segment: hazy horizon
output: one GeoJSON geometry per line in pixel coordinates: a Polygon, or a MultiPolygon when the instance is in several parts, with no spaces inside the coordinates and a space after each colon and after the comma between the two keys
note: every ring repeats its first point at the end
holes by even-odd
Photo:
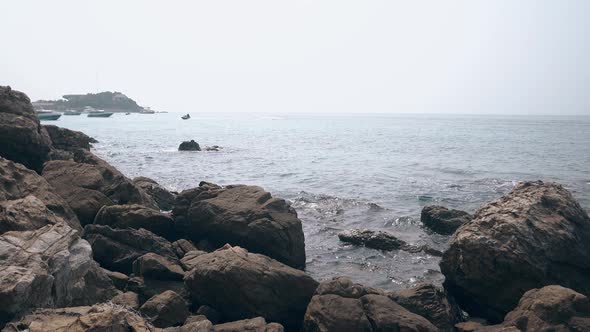
{"type": "Polygon", "coordinates": [[[178,2],[164,4],[153,1],[98,2],[21,0],[4,4],[0,17],[0,26],[5,33],[0,66],[0,85],[9,85],[28,94],[31,99],[59,99],[62,95],[103,91],[120,91],[145,106],[164,111],[185,112],[335,113],[466,114],[569,114],[590,115],[590,95],[586,90],[590,83],[590,46],[587,41],[589,2],[581,0],[567,1],[423,1],[410,3],[386,0],[365,2],[304,0],[289,2],[266,1],[178,2]]]}

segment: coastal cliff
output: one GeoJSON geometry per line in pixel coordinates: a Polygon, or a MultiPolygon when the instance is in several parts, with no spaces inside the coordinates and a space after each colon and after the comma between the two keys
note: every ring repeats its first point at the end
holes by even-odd
{"type": "MultiPolygon", "coordinates": [[[[302,222],[289,203],[256,186],[234,185],[222,186],[202,181],[198,187],[173,194],[149,178],[130,179],[89,150],[94,140],[85,134],[58,127],[40,125],[25,94],[0,85],[0,299],[0,329],[5,332],[28,331],[106,331],[117,330],[178,332],[187,331],[498,331],[590,331],[590,272],[590,218],[566,189],[557,184],[538,181],[518,184],[508,195],[482,206],[474,215],[430,207],[423,212],[424,226],[451,236],[448,249],[442,254],[441,270],[447,279],[442,286],[424,284],[392,293],[355,283],[345,276],[318,282],[305,272],[306,256],[302,222]]],[[[353,232],[352,243],[388,250],[412,250],[429,254],[427,248],[413,248],[389,235],[371,231],[353,232]]]]}

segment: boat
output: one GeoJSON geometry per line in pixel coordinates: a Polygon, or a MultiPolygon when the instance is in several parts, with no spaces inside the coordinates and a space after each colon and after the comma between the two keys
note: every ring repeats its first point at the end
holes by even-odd
{"type": "Polygon", "coordinates": [[[124,114],[126,115],[130,115],[132,113],[128,112],[126,113],[124,114]]]}
{"type": "Polygon", "coordinates": [[[185,114],[187,115],[183,115],[181,118],[184,120],[190,119],[190,114],[185,114]]]}
{"type": "Polygon", "coordinates": [[[39,120],[43,121],[44,120],[53,120],[51,121],[58,120],[61,116],[61,114],[56,112],[51,111],[39,110],[41,111],[37,111],[36,114],[39,120]]]}
{"type": "Polygon", "coordinates": [[[156,112],[149,107],[145,107],[147,108],[143,108],[139,113],[140,114],[155,114],[156,112]]]}
{"type": "Polygon", "coordinates": [[[106,112],[102,110],[96,110],[92,112],[89,112],[87,116],[88,117],[97,117],[106,118],[111,116],[114,114],[111,112],[106,112]]]}
{"type": "Polygon", "coordinates": [[[82,112],[80,111],[71,110],[67,110],[65,111],[64,111],[63,115],[73,116],[76,115],[81,115],[82,112]]]}

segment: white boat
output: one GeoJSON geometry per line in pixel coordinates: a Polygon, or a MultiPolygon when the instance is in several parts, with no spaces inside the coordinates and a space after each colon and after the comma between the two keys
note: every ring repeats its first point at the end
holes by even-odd
{"type": "Polygon", "coordinates": [[[149,107],[145,107],[147,108],[144,108],[138,113],[143,114],[155,114],[156,112],[149,107]]]}
{"type": "Polygon", "coordinates": [[[185,114],[187,115],[184,115],[180,118],[184,120],[190,119],[190,114],[185,114]]]}
{"type": "Polygon", "coordinates": [[[73,116],[76,115],[81,115],[82,112],[80,111],[71,110],[67,110],[65,111],[64,111],[63,115],[73,116]]]}

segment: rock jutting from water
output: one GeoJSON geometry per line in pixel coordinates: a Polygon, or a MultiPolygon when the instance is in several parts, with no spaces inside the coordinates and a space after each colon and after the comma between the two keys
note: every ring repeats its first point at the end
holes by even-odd
{"type": "Polygon", "coordinates": [[[338,236],[341,241],[357,245],[364,245],[365,247],[375,249],[387,251],[397,250],[401,250],[413,253],[423,252],[433,256],[442,256],[442,252],[424,245],[422,246],[417,246],[411,245],[386,232],[363,229],[354,229],[340,232],[338,236]]]}
{"type": "Polygon", "coordinates": [[[421,214],[421,221],[425,227],[437,233],[445,235],[452,235],[460,226],[469,222],[472,220],[472,216],[468,213],[460,210],[449,209],[445,207],[433,205],[423,207],[421,214]]]}
{"type": "Polygon", "coordinates": [[[191,141],[185,141],[180,144],[178,148],[179,151],[201,151],[200,145],[195,141],[193,140],[189,140],[191,141]]]}

